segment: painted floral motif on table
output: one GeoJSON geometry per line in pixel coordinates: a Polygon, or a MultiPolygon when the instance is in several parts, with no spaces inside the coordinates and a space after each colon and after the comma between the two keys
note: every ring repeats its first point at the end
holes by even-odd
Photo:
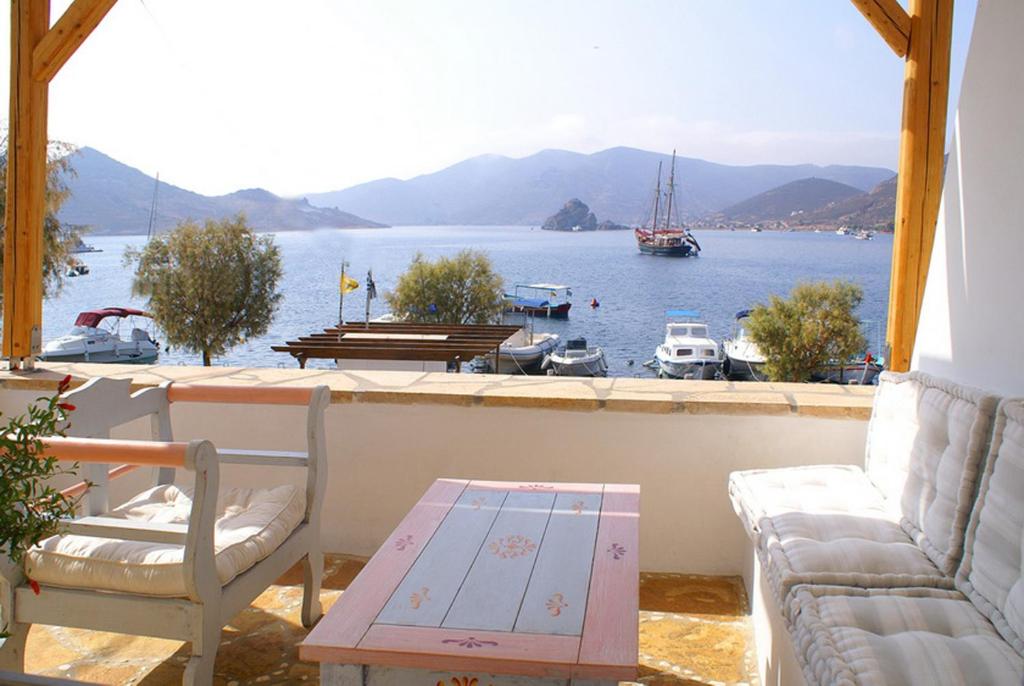
{"type": "Polygon", "coordinates": [[[487,646],[497,646],[498,642],[494,641],[478,639],[472,636],[461,639],[446,639],[442,640],[442,644],[453,644],[464,648],[471,649],[487,646]]]}
{"type": "Polygon", "coordinates": [[[394,544],[396,549],[401,552],[415,545],[414,540],[412,534],[401,537],[395,540],[394,544]]]}
{"type": "Polygon", "coordinates": [[[460,677],[452,677],[448,683],[442,680],[436,682],[436,686],[479,686],[479,681],[477,677],[462,676],[460,677]]]}
{"type": "Polygon", "coordinates": [[[585,502],[582,500],[578,500],[573,503],[572,508],[573,512],[577,515],[581,515],[585,508],[585,502]]]}
{"type": "Polygon", "coordinates": [[[471,501],[471,505],[474,510],[480,510],[483,505],[487,502],[486,498],[482,497],[478,497],[471,501]]]}
{"type": "Polygon", "coordinates": [[[564,595],[561,593],[555,593],[546,601],[546,606],[550,615],[553,617],[558,617],[561,613],[562,609],[567,608],[569,604],[564,601],[564,595]]]}
{"type": "Polygon", "coordinates": [[[512,559],[528,555],[536,549],[536,543],[524,535],[513,534],[492,541],[489,547],[491,553],[502,559],[512,559]]]}
{"type": "Polygon", "coordinates": [[[423,587],[418,591],[411,594],[410,599],[410,607],[415,610],[419,609],[424,602],[428,602],[430,600],[429,595],[429,587],[423,587]]]}
{"type": "Polygon", "coordinates": [[[611,553],[614,559],[617,560],[621,559],[625,554],[626,550],[621,544],[617,543],[612,543],[607,552],[611,553]]]}
{"type": "Polygon", "coordinates": [[[537,491],[553,491],[555,487],[552,485],[536,483],[532,484],[524,484],[518,487],[520,490],[537,491]]]}

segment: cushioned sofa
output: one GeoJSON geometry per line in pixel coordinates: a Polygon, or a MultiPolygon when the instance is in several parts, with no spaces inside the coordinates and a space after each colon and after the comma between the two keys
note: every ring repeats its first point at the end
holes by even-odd
{"type": "Polygon", "coordinates": [[[819,466],[737,472],[730,476],[729,495],[752,543],[749,581],[763,682],[859,685],[934,684],[1021,684],[1024,679],[1024,582],[1022,575],[1022,540],[1024,536],[1024,401],[1004,400],[918,372],[882,374],[868,430],[865,467],[819,466]]]}

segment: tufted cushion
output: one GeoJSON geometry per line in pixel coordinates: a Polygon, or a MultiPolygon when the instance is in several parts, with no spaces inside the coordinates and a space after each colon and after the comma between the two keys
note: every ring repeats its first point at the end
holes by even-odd
{"type": "Polygon", "coordinates": [[[977,503],[968,531],[964,561],[957,575],[957,585],[992,622],[1008,642],[1024,656],[1024,400],[1007,400],[1000,405],[989,455],[985,468],[977,503]]]}
{"type": "Polygon", "coordinates": [[[973,501],[978,475],[997,399],[978,391],[916,371],[904,374],[886,372],[881,375],[868,432],[865,467],[868,477],[876,484],[900,519],[902,526],[943,573],[953,575],[963,552],[963,536],[973,501]]]}
{"type": "Polygon", "coordinates": [[[823,586],[798,586],[793,595],[794,644],[808,683],[832,686],[930,686],[1019,685],[1024,674],[1024,660],[1002,639],[988,620],[960,594],[954,591],[920,590],[887,591],[823,586]]]}
{"type": "Polygon", "coordinates": [[[885,504],[880,492],[871,482],[860,467],[841,465],[815,465],[788,468],[734,472],[729,477],[729,493],[733,506],[752,540],[756,542],[760,537],[762,520],[782,513],[791,512],[850,514],[867,510],[884,512],[885,504]]]}
{"type": "Polygon", "coordinates": [[[792,588],[800,584],[828,584],[886,588],[919,587],[952,588],[953,580],[944,575],[909,537],[896,521],[882,511],[863,510],[855,513],[837,514],[789,512],[762,520],[762,533],[759,544],[760,559],[765,562],[765,578],[786,615],[785,600],[792,588]]]}
{"type": "MultiPolygon", "coordinates": [[[[85,588],[156,596],[179,597],[186,595],[183,567],[184,546],[73,535],[51,537],[29,550],[25,557],[26,575],[42,584],[71,588],[85,588]]],[[[222,586],[275,551],[301,522],[305,512],[305,492],[293,486],[287,485],[266,490],[230,489],[219,494],[215,527],[215,564],[222,586]]],[[[192,506],[191,490],[164,484],[148,490],[105,515],[142,522],[187,523],[192,506]]]]}

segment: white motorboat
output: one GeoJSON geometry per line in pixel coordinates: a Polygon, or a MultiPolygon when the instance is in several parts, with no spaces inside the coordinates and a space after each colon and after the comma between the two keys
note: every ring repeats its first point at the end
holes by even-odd
{"type": "Polygon", "coordinates": [[[135,317],[150,318],[149,313],[131,308],[109,307],[103,309],[81,312],[77,317],[73,328],[68,334],[50,341],[45,345],[39,359],[44,361],[114,363],[146,363],[155,361],[159,354],[159,345],[146,329],[135,325],[135,317]],[[119,333],[121,323],[125,318],[130,319],[130,333],[127,339],[122,339],[119,333]],[[101,323],[108,319],[114,320],[112,326],[102,328],[101,323]]]}
{"type": "Polygon", "coordinates": [[[585,337],[568,340],[564,350],[556,351],[549,354],[541,365],[550,375],[588,377],[606,376],[608,369],[603,350],[599,347],[588,347],[585,337]]]}
{"type": "Polygon", "coordinates": [[[538,373],[546,356],[555,351],[559,344],[560,338],[557,334],[549,333],[535,333],[523,328],[500,345],[498,353],[497,373],[518,374],[525,374],[538,373]]]}
{"type": "Polygon", "coordinates": [[[723,363],[717,343],[709,337],[707,325],[699,321],[700,313],[688,310],[670,310],[666,314],[671,321],[667,323],[664,343],[657,348],[655,354],[660,376],[665,376],[681,379],[714,379],[723,363]]]}
{"type": "Polygon", "coordinates": [[[733,337],[725,340],[723,344],[725,359],[723,366],[726,377],[735,380],[766,381],[767,378],[763,370],[765,358],[755,342],[750,337],[746,326],[746,322],[750,314],[750,310],[742,310],[736,314],[733,337]]]}

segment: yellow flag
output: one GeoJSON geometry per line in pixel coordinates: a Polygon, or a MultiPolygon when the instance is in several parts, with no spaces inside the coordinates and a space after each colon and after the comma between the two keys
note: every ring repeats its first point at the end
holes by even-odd
{"type": "Polygon", "coordinates": [[[341,292],[346,294],[358,289],[359,283],[353,278],[343,274],[340,280],[340,288],[341,292]]]}

